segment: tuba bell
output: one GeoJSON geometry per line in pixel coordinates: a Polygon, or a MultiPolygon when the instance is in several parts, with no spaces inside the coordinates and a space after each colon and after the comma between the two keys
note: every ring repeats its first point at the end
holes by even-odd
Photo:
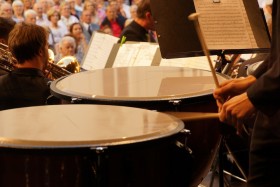
{"type": "Polygon", "coordinates": [[[12,71],[15,67],[16,62],[17,64],[17,60],[13,57],[11,53],[8,49],[8,46],[5,44],[0,42],[0,69],[5,70],[3,71],[8,72],[12,71]]]}
{"type": "Polygon", "coordinates": [[[55,64],[54,61],[54,54],[52,50],[50,49],[48,50],[49,56],[49,62],[46,68],[46,76],[51,79],[54,80],[61,77],[66,76],[71,74],[80,72],[80,66],[78,60],[73,56],[67,56],[61,59],[55,64]]]}

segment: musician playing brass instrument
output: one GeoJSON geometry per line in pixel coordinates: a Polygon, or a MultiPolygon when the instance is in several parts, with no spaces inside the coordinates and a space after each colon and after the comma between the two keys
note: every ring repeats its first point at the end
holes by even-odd
{"type": "Polygon", "coordinates": [[[46,104],[47,99],[50,95],[50,89],[48,85],[49,79],[44,76],[44,70],[47,65],[49,56],[48,51],[47,33],[44,28],[33,24],[20,23],[15,25],[15,26],[9,35],[8,42],[9,49],[12,54],[17,60],[16,68],[7,74],[0,76],[0,110],[3,110],[13,108],[41,105],[46,104]]]}

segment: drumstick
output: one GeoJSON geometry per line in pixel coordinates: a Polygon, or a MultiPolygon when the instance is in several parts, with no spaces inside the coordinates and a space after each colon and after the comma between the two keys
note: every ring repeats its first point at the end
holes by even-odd
{"type": "Polygon", "coordinates": [[[212,62],[210,58],[209,51],[207,47],[206,43],[201,30],[199,25],[198,20],[199,13],[194,13],[188,16],[189,20],[195,21],[194,22],[195,26],[200,42],[205,55],[206,56],[209,63],[209,64],[212,74],[215,84],[217,88],[219,87],[219,83],[217,78],[216,71],[214,69],[212,62]]]}
{"type": "Polygon", "coordinates": [[[219,114],[217,113],[211,113],[195,112],[163,112],[165,113],[176,117],[179,118],[179,119],[185,121],[183,120],[190,121],[194,121],[206,119],[217,119],[219,118],[219,114]]]}

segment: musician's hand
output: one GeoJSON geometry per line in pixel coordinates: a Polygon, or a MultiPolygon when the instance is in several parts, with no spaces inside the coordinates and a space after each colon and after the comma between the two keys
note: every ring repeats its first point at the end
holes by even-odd
{"type": "Polygon", "coordinates": [[[219,111],[220,111],[223,104],[225,102],[231,98],[235,96],[245,92],[249,86],[255,82],[256,80],[256,78],[255,77],[250,75],[249,77],[243,78],[233,79],[222,82],[219,86],[219,88],[216,88],[213,93],[213,95],[217,102],[217,106],[219,107],[219,111]]]}
{"type": "Polygon", "coordinates": [[[244,120],[250,117],[254,113],[256,109],[248,98],[247,94],[246,92],[242,94],[234,97],[225,102],[222,106],[219,115],[219,120],[223,122],[236,127],[237,133],[238,134],[240,134],[243,129],[244,120]]]}

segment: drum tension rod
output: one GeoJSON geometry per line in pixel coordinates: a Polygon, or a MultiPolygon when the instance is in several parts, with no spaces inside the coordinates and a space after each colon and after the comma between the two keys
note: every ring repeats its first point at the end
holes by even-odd
{"type": "Polygon", "coordinates": [[[179,140],[175,142],[176,146],[180,148],[184,148],[189,154],[191,154],[194,152],[187,146],[187,142],[188,138],[187,136],[191,134],[190,131],[191,130],[184,129],[179,132],[185,135],[186,135],[184,142],[185,143],[180,142],[179,140]]]}
{"type": "Polygon", "coordinates": [[[180,105],[182,101],[180,100],[170,100],[169,103],[171,103],[175,106],[176,106],[180,105]]]}

